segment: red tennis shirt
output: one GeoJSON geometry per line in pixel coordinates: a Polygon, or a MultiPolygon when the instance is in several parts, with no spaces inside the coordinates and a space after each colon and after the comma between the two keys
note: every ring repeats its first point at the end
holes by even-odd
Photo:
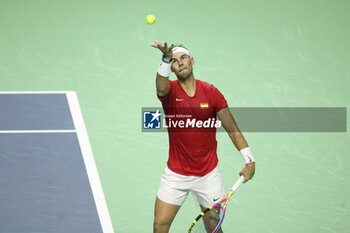
{"type": "Polygon", "coordinates": [[[212,126],[216,120],[216,116],[218,111],[227,106],[226,100],[216,87],[204,81],[196,80],[196,90],[193,97],[188,96],[177,81],[169,81],[171,87],[170,92],[164,96],[158,96],[162,104],[166,117],[169,139],[169,158],[167,164],[168,168],[174,172],[182,175],[191,176],[204,176],[214,169],[218,163],[217,153],[216,128],[212,126]],[[205,125],[210,127],[203,127],[205,125]]]}

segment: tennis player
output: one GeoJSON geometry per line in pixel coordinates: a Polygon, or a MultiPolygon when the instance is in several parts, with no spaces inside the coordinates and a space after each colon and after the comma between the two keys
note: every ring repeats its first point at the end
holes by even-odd
{"type": "MultiPolygon", "coordinates": [[[[182,132],[168,126],[169,144],[169,158],[164,172],[162,176],[155,204],[154,233],[167,233],[175,216],[191,190],[195,201],[203,210],[218,202],[225,194],[222,182],[222,177],[218,167],[216,130],[190,130],[182,132]]],[[[245,139],[237,126],[224,97],[217,88],[208,83],[194,78],[193,71],[194,59],[184,46],[178,46],[163,44],[156,40],[151,46],[160,50],[163,54],[162,60],[156,76],[156,82],[157,96],[161,102],[166,115],[175,115],[178,109],[186,109],[186,113],[197,119],[212,119],[218,117],[235,146],[240,152],[246,164],[239,174],[244,176],[246,182],[254,177],[255,169],[255,161],[245,139]],[[174,72],[177,77],[176,81],[169,81],[170,72],[174,72]]],[[[217,223],[215,219],[215,209],[210,213],[205,215],[204,221],[207,231],[211,232],[217,223]]],[[[221,228],[218,232],[222,232],[221,228]]]]}

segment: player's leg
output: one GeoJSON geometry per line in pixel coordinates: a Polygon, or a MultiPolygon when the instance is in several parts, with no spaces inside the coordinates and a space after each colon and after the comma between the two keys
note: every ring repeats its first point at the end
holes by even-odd
{"type": "MultiPolygon", "coordinates": [[[[221,209],[219,208],[215,208],[211,210],[206,214],[204,215],[203,219],[205,227],[207,232],[212,232],[215,228],[219,222],[220,220],[220,213],[221,209]]],[[[218,233],[223,233],[222,228],[221,230],[221,226],[217,232],[218,233]]],[[[201,211],[203,211],[208,207],[205,207],[201,206],[201,211]]]]}
{"type": "Polygon", "coordinates": [[[180,208],[180,206],[167,203],[161,200],[157,197],[156,200],[155,206],[155,210],[154,225],[153,223],[154,228],[153,232],[156,233],[168,233],[170,227],[173,220],[177,213],[180,208]]]}
{"type": "MultiPolygon", "coordinates": [[[[222,182],[222,176],[217,167],[205,176],[198,179],[194,186],[192,188],[192,194],[197,204],[200,205],[202,211],[211,206],[222,199],[225,195],[225,194],[222,182]]],[[[220,214],[221,208],[211,209],[211,211],[205,215],[203,219],[207,232],[212,232],[220,221],[220,214]]],[[[219,229],[218,233],[222,233],[222,229],[219,229]]]]}
{"type": "Polygon", "coordinates": [[[167,233],[174,218],[180,207],[185,200],[187,196],[189,191],[186,186],[186,177],[175,173],[170,170],[171,169],[166,168],[163,173],[160,183],[159,189],[157,195],[155,206],[154,231],[154,233],[167,233]]]}

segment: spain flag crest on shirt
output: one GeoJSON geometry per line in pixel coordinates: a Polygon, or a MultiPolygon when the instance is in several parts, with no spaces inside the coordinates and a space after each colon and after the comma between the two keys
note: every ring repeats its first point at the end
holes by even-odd
{"type": "Polygon", "coordinates": [[[200,107],[201,109],[205,109],[209,108],[209,104],[207,103],[200,103],[200,107]]]}

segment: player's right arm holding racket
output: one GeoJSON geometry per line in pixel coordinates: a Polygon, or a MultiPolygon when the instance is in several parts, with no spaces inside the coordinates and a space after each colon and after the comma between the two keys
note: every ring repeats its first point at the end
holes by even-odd
{"type": "Polygon", "coordinates": [[[221,109],[217,114],[221,122],[223,127],[224,127],[236,148],[239,150],[246,164],[243,168],[239,174],[244,176],[244,182],[246,182],[251,179],[254,175],[255,171],[255,161],[251,153],[247,143],[244,137],[238,127],[228,107],[224,107],[226,108],[221,109]]]}
{"type": "Polygon", "coordinates": [[[217,114],[223,126],[228,133],[228,134],[236,148],[239,150],[246,164],[244,168],[239,172],[240,177],[231,190],[228,195],[223,198],[223,199],[212,206],[208,208],[202,208],[202,212],[193,222],[188,231],[192,233],[203,232],[205,231],[208,232],[222,233],[221,225],[225,215],[226,207],[231,196],[242,182],[246,182],[251,179],[254,175],[255,171],[255,161],[251,153],[247,143],[244,137],[240,131],[228,107],[225,107],[217,112],[217,114]],[[202,219],[204,220],[205,230],[200,227],[200,224],[196,223],[202,219]]]}

